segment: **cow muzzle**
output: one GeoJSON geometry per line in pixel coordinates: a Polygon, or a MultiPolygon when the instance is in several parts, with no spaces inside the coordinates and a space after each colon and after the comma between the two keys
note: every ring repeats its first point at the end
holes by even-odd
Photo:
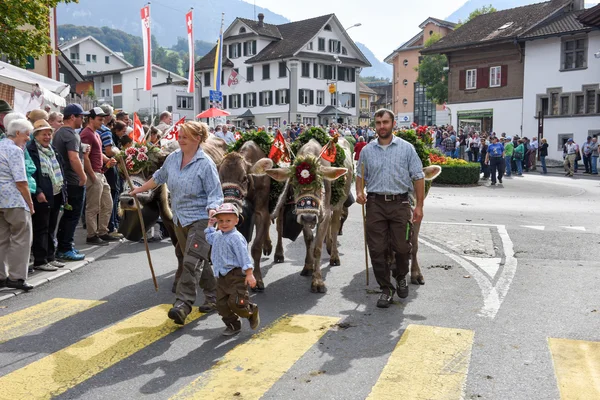
{"type": "Polygon", "coordinates": [[[296,203],[296,207],[297,223],[305,225],[312,229],[317,224],[320,211],[320,199],[314,196],[305,194],[297,199],[296,203]]]}

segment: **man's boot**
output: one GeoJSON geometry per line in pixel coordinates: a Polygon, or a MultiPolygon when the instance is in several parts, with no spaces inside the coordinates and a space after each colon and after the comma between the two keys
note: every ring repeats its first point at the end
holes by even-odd
{"type": "Polygon", "coordinates": [[[241,330],[241,321],[237,320],[238,321],[234,321],[227,323],[226,324],[226,328],[222,333],[223,336],[232,336],[238,334],[241,330]]]}
{"type": "Polygon", "coordinates": [[[184,325],[185,321],[187,317],[191,311],[191,307],[186,303],[180,300],[177,300],[172,308],[168,311],[168,317],[173,320],[177,324],[184,325]]]}
{"type": "Polygon", "coordinates": [[[214,292],[209,293],[211,294],[206,293],[204,294],[205,296],[205,300],[203,304],[199,306],[199,311],[202,313],[210,313],[216,310],[216,297],[214,292]]]}

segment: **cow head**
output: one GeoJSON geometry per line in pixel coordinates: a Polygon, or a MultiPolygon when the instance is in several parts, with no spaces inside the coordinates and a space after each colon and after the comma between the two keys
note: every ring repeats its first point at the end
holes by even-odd
{"type": "MultiPolygon", "coordinates": [[[[293,190],[296,207],[297,222],[301,224],[307,225],[311,228],[315,226],[319,218],[322,214],[322,203],[324,199],[324,180],[332,181],[337,179],[344,175],[349,171],[345,168],[330,167],[321,165],[319,158],[309,155],[307,156],[298,156],[289,168],[269,169],[264,172],[273,179],[280,182],[288,181],[293,190]]],[[[287,196],[284,190],[283,196],[287,196]]]]}
{"type": "Polygon", "coordinates": [[[252,164],[247,161],[242,155],[236,152],[233,152],[226,155],[219,166],[218,170],[223,192],[225,202],[236,204],[240,210],[242,210],[243,202],[248,193],[249,188],[253,176],[264,176],[266,170],[273,167],[273,161],[268,158],[263,158],[252,164]]]}

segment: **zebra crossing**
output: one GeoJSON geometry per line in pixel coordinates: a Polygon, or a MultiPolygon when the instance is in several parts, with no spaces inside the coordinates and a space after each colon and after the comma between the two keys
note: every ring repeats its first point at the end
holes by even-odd
{"type": "MultiPolygon", "coordinates": [[[[51,399],[66,393],[70,390],[181,329],[165,316],[170,305],[158,305],[118,321],[68,346],[19,368],[0,376],[0,399],[51,399]]],[[[209,369],[197,376],[192,376],[171,399],[260,399],[340,321],[339,317],[299,314],[282,316],[251,337],[230,350],[209,369]]],[[[412,324],[403,331],[371,390],[368,399],[464,399],[476,332],[472,330],[412,324]]],[[[553,360],[557,385],[562,400],[600,399],[600,343],[559,338],[548,338],[548,350],[553,360]]],[[[56,298],[0,317],[0,350],[12,340],[63,322],[67,318],[83,313],[106,302],[102,301],[56,298]]],[[[196,311],[188,317],[187,325],[197,320],[204,315],[196,311]]]]}

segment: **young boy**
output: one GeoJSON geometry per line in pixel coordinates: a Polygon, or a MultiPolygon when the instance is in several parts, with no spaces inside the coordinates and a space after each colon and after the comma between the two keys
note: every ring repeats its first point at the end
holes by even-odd
{"type": "Polygon", "coordinates": [[[256,329],[260,322],[258,306],[250,302],[247,286],[256,287],[256,281],[253,275],[253,262],[249,255],[245,238],[236,229],[239,219],[239,211],[235,205],[228,203],[224,203],[217,208],[205,231],[206,240],[212,247],[211,257],[214,271],[217,281],[217,298],[216,307],[226,326],[223,336],[231,336],[239,333],[241,329],[241,322],[238,317],[248,318],[251,328],[256,329]],[[218,222],[218,232],[213,226],[218,222]]]}

